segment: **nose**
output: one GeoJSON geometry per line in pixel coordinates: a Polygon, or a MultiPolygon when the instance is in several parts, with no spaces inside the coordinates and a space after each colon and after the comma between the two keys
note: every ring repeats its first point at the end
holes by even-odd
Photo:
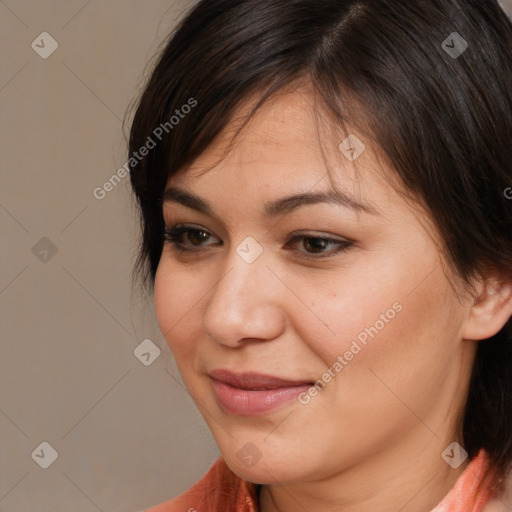
{"type": "Polygon", "coordinates": [[[286,323],[286,317],[282,302],[286,297],[283,283],[276,276],[268,266],[268,262],[264,252],[253,263],[248,263],[234,250],[225,268],[226,269],[210,293],[203,317],[203,327],[205,331],[215,342],[230,347],[235,348],[249,341],[267,341],[277,338],[284,330],[286,323]]]}

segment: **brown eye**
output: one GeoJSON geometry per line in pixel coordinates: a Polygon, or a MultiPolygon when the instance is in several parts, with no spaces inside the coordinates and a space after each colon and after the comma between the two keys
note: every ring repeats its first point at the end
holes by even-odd
{"type": "Polygon", "coordinates": [[[205,231],[201,230],[188,230],[188,231],[184,233],[186,234],[189,240],[195,245],[199,245],[210,237],[209,233],[205,231]]]}
{"type": "Polygon", "coordinates": [[[305,238],[302,239],[305,241],[304,246],[307,250],[309,252],[323,252],[323,250],[329,244],[329,240],[327,239],[309,237],[305,238]],[[313,243],[310,242],[313,241],[313,243]]]}
{"type": "Polygon", "coordinates": [[[287,243],[287,246],[297,245],[297,242],[303,241],[302,245],[306,251],[298,250],[298,252],[308,255],[312,255],[316,254],[321,255],[315,259],[317,259],[330,256],[342,251],[346,250],[352,246],[352,242],[345,240],[339,240],[326,237],[319,237],[306,234],[307,235],[300,235],[293,238],[287,243]],[[330,246],[334,246],[334,249],[330,250],[324,250],[330,246]]]}
{"type": "Polygon", "coordinates": [[[164,241],[172,244],[173,248],[181,252],[190,251],[194,250],[192,247],[200,248],[206,245],[213,245],[203,243],[213,236],[208,231],[198,228],[194,228],[184,225],[176,225],[169,228],[166,227],[164,231],[164,241]],[[190,244],[189,246],[187,243],[187,239],[190,244]]]}

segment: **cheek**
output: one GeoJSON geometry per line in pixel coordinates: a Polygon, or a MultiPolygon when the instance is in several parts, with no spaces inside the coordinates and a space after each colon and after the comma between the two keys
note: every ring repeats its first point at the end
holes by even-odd
{"type": "Polygon", "coordinates": [[[346,383],[359,396],[364,396],[360,402],[363,408],[374,407],[377,411],[387,407],[385,403],[391,403],[391,407],[400,410],[402,402],[425,412],[431,407],[442,384],[449,376],[457,347],[456,341],[460,324],[460,311],[450,293],[448,285],[440,273],[436,273],[411,293],[410,289],[406,292],[396,289],[395,293],[383,295],[385,299],[366,304],[365,324],[350,323],[351,336],[343,340],[345,359],[352,358],[345,368],[346,383]]]}
{"type": "Polygon", "coordinates": [[[172,306],[173,302],[172,283],[169,277],[169,272],[166,272],[165,266],[161,258],[155,277],[153,299],[155,314],[159,328],[163,336],[166,337],[165,333],[169,331],[174,322],[175,313],[172,306]]]}
{"type": "Polygon", "coordinates": [[[193,325],[202,325],[192,321],[193,316],[197,314],[202,293],[194,288],[199,288],[198,278],[194,279],[188,276],[188,273],[171,268],[170,262],[162,258],[155,275],[154,302],[155,314],[159,328],[166,342],[178,361],[194,349],[193,337],[189,327],[193,325]]]}
{"type": "Polygon", "coordinates": [[[457,336],[457,316],[448,296],[443,301],[443,280],[432,276],[430,287],[422,287],[407,295],[408,291],[400,295],[396,289],[385,287],[380,295],[373,295],[371,300],[365,299],[364,289],[347,299],[332,298],[320,312],[337,335],[319,336],[313,328],[302,334],[324,365],[311,364],[318,370],[319,391],[305,410],[312,429],[323,419],[334,437],[341,433],[348,439],[364,439],[368,441],[417,423],[417,416],[424,417],[436,406],[443,386],[448,379],[454,361],[446,347],[457,336]],[[332,421],[332,412],[337,410],[336,421],[332,421]],[[379,424],[380,432],[374,429],[379,424]]]}
{"type": "MultiPolygon", "coordinates": [[[[395,375],[394,380],[414,369],[423,371],[426,376],[444,370],[437,365],[437,369],[433,369],[431,364],[447,353],[447,345],[456,338],[461,320],[461,310],[440,266],[436,266],[436,254],[417,254],[413,262],[395,253],[386,256],[381,250],[374,264],[365,259],[364,265],[356,263],[338,277],[324,283],[297,281],[297,295],[309,293],[307,304],[312,312],[297,316],[295,326],[301,326],[299,335],[319,357],[328,369],[341,357],[343,369],[351,368],[350,373],[368,372],[368,368],[383,369],[395,375]]],[[[339,363],[334,369],[341,371],[339,363]]]]}
{"type": "Polygon", "coordinates": [[[299,336],[320,358],[328,368],[337,358],[352,349],[352,353],[347,355],[348,360],[361,359],[364,349],[368,350],[371,341],[381,338],[393,323],[399,323],[404,310],[396,290],[400,288],[400,273],[396,278],[387,273],[383,273],[378,265],[372,269],[369,265],[356,263],[329,273],[319,278],[317,274],[297,277],[287,276],[286,282],[293,283],[292,288],[298,297],[302,298],[305,307],[298,307],[294,299],[295,307],[286,309],[293,319],[292,323],[299,336]]]}

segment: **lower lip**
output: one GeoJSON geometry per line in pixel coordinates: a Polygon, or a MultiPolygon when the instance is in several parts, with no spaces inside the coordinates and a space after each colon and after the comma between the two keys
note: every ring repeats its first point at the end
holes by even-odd
{"type": "Polygon", "coordinates": [[[290,387],[285,387],[267,390],[254,391],[237,388],[218,380],[212,379],[213,387],[219,403],[227,412],[238,415],[253,416],[263,414],[275,409],[288,402],[294,399],[300,394],[306,391],[312,386],[308,384],[290,387]]]}

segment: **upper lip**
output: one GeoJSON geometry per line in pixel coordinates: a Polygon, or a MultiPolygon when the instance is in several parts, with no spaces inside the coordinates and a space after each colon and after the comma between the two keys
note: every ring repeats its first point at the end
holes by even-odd
{"type": "Polygon", "coordinates": [[[231,385],[241,389],[273,389],[285,387],[290,387],[308,384],[312,384],[312,382],[307,380],[290,380],[258,373],[254,372],[235,373],[226,369],[215,369],[210,372],[210,376],[214,379],[231,385]]]}

